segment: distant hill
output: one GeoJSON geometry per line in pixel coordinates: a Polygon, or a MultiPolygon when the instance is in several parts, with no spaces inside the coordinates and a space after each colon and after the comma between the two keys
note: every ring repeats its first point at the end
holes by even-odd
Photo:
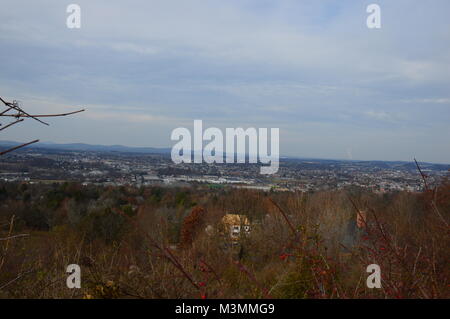
{"type": "MultiPolygon", "coordinates": [[[[110,152],[124,152],[131,153],[166,154],[170,154],[171,150],[170,148],[163,148],[141,147],[131,147],[120,145],[94,145],[79,143],[59,144],[50,142],[44,143],[39,142],[29,146],[27,148],[40,149],[62,150],[71,151],[87,151],[110,152]]],[[[10,141],[0,141],[0,148],[6,148],[21,144],[22,143],[10,141]]]]}
{"type": "MultiPolygon", "coordinates": [[[[136,153],[141,154],[165,154],[167,155],[171,153],[171,148],[136,147],[132,147],[120,145],[95,145],[80,143],[75,143],[61,144],[50,142],[43,143],[39,142],[26,147],[26,148],[37,149],[42,149],[59,151],[83,151],[106,152],[136,153]]],[[[286,162],[311,162],[312,165],[325,165],[349,162],[361,166],[385,168],[393,168],[415,170],[417,169],[414,162],[400,161],[370,161],[352,160],[330,159],[305,158],[288,156],[290,157],[280,157],[280,160],[286,162]]],[[[450,170],[450,164],[439,164],[424,162],[420,162],[421,168],[425,170],[450,170]]],[[[21,144],[20,142],[8,141],[0,141],[0,150],[9,148],[21,144]]]]}

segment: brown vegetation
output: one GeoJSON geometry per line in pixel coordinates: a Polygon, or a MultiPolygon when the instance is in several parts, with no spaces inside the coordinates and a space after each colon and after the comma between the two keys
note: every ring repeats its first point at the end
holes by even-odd
{"type": "Polygon", "coordinates": [[[38,185],[6,183],[0,185],[0,298],[333,298],[449,298],[449,250],[450,184],[445,182],[436,189],[419,194],[402,192],[381,195],[360,190],[334,191],[311,193],[266,193],[257,191],[228,189],[210,189],[206,186],[187,188],[145,188],[82,186],[78,184],[38,185]],[[219,231],[222,217],[229,212],[247,215],[251,224],[251,233],[240,240],[238,245],[230,243],[219,231]],[[66,266],[75,263],[82,268],[82,289],[66,288],[66,266]],[[382,275],[382,289],[369,289],[366,285],[366,267],[370,264],[380,264],[382,275]],[[207,226],[214,231],[204,231],[207,226]]]}

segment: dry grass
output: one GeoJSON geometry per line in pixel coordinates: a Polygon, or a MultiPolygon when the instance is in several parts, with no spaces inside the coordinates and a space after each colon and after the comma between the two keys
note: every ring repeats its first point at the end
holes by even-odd
{"type": "Polygon", "coordinates": [[[449,298],[449,245],[450,185],[444,182],[438,189],[421,194],[403,193],[384,195],[362,192],[329,191],[311,194],[297,193],[267,193],[247,190],[125,189],[84,189],[77,185],[56,186],[47,192],[27,187],[29,201],[5,196],[0,214],[0,267],[0,298],[330,298],[449,298]],[[252,223],[252,233],[234,246],[219,230],[222,215],[236,212],[247,215],[252,223]],[[66,265],[77,263],[82,267],[82,289],[66,288],[66,265]],[[382,289],[366,288],[366,266],[374,263],[380,265],[382,273],[382,289]],[[356,224],[357,209],[368,212],[364,227],[358,228],[356,224]],[[186,218],[195,206],[203,208],[195,220],[186,218]],[[46,216],[38,215],[32,221],[23,216],[32,209],[46,216]],[[57,187],[65,187],[62,197],[54,195],[57,187]],[[50,197],[50,205],[32,199],[50,197]],[[212,232],[204,232],[206,225],[214,226],[212,232]],[[11,222],[11,215],[16,215],[17,222],[11,222]],[[186,225],[194,227],[191,233],[186,225]]]}

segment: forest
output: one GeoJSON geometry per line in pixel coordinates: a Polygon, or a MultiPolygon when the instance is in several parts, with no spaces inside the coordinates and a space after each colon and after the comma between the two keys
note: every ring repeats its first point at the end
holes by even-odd
{"type": "Polygon", "coordinates": [[[0,183],[0,298],[202,298],[438,298],[449,298],[449,253],[450,183],[445,179],[439,186],[420,193],[396,192],[381,194],[355,188],[331,191],[305,192],[267,192],[245,189],[211,187],[204,183],[187,187],[147,187],[82,185],[78,183],[0,183]],[[228,213],[247,217],[251,230],[232,239],[222,218],[228,213]],[[67,266],[78,264],[81,270],[81,289],[69,289],[67,285],[67,266]],[[370,264],[379,265],[381,270],[381,288],[368,288],[365,281],[369,275],[366,270],[370,264]]]}

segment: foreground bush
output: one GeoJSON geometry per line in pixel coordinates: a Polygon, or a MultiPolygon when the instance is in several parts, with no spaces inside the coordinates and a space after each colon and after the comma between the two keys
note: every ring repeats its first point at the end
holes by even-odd
{"type": "Polygon", "coordinates": [[[449,245],[450,185],[445,182],[436,189],[419,194],[402,192],[382,195],[358,190],[309,193],[265,193],[257,191],[226,189],[213,190],[199,186],[189,189],[178,189],[82,186],[77,184],[50,185],[0,184],[0,298],[338,298],[449,298],[449,245]],[[247,216],[251,222],[251,233],[235,243],[222,230],[221,220],[225,213],[239,213],[247,216]],[[66,285],[66,266],[77,263],[82,269],[82,288],[70,290],[66,285]],[[369,289],[366,285],[367,267],[370,263],[381,266],[382,289],[369,289]]]}

